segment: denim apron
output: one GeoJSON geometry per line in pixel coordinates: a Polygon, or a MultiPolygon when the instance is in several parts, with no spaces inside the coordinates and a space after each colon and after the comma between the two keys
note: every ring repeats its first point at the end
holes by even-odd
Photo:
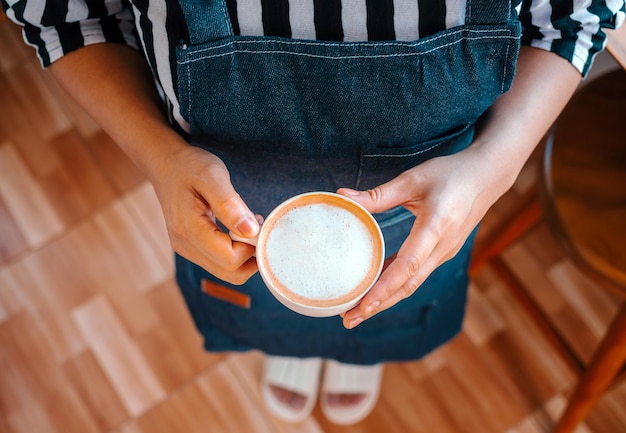
{"type": "MultiPolygon", "coordinates": [[[[387,181],[428,159],[460,151],[472,143],[475,122],[500,94],[509,89],[519,48],[520,24],[511,17],[510,2],[499,0],[467,0],[466,24],[413,42],[332,42],[269,37],[234,36],[224,0],[180,0],[191,38],[176,50],[179,99],[183,116],[190,123],[191,143],[218,155],[229,169],[233,185],[253,212],[266,215],[280,202],[298,193],[317,190],[334,191],[340,187],[367,189],[387,181]]],[[[240,287],[222,281],[177,255],[177,280],[208,351],[260,350],[270,354],[305,357],[316,356],[357,364],[417,359],[455,336],[461,328],[468,284],[467,269],[471,246],[471,238],[456,257],[439,267],[413,296],[351,330],[344,329],[340,317],[310,318],[294,313],[277,303],[257,274],[240,287]],[[236,292],[251,301],[246,305],[201,290],[205,281],[222,285],[228,293],[236,292]]],[[[413,215],[399,207],[375,216],[382,227],[388,253],[395,254],[413,226],[413,215]]]]}

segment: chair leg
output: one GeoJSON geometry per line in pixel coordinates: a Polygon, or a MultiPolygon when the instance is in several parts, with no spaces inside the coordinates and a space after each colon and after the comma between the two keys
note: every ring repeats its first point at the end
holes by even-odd
{"type": "Polygon", "coordinates": [[[542,211],[535,191],[532,194],[523,199],[518,207],[513,213],[512,218],[506,220],[501,226],[494,230],[492,236],[480,245],[476,245],[469,268],[469,275],[473,278],[492,258],[496,256],[535,226],[542,220],[542,211]]]}
{"type": "Polygon", "coordinates": [[[626,361],[626,303],[624,303],[612,323],[600,345],[594,354],[586,370],[581,377],[570,399],[565,411],[555,427],[553,433],[571,433],[581,421],[582,422],[610,384],[626,361]]]}
{"type": "Polygon", "coordinates": [[[552,323],[541,307],[524,287],[520,281],[512,272],[503,260],[498,255],[489,261],[489,265],[515,298],[521,307],[532,321],[551,347],[555,350],[566,365],[574,374],[579,375],[585,370],[585,366],[563,337],[558,330],[552,323]]]}

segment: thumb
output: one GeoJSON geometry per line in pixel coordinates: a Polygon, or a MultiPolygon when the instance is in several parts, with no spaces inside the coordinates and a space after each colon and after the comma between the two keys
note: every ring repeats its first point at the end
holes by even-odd
{"type": "Polygon", "coordinates": [[[402,178],[398,177],[388,182],[367,191],[359,191],[347,188],[341,188],[337,190],[338,194],[348,197],[360,204],[372,213],[380,213],[405,203],[409,198],[407,195],[408,190],[402,178]]]}
{"type": "Polygon", "coordinates": [[[230,181],[230,176],[225,166],[222,170],[214,170],[210,181],[205,184],[207,193],[202,195],[207,199],[212,213],[228,230],[244,238],[251,238],[257,236],[259,229],[259,223],[257,219],[234,188],[230,181]]]}

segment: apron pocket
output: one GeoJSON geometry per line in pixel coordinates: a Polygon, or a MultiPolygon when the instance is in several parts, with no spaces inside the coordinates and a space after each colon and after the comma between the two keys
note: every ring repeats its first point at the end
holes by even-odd
{"type": "Polygon", "coordinates": [[[363,149],[361,153],[360,168],[357,183],[357,189],[370,189],[391,180],[407,170],[416,166],[429,159],[452,154],[464,149],[470,145],[473,139],[474,131],[473,124],[466,124],[435,138],[406,147],[389,147],[381,146],[363,149]]]}

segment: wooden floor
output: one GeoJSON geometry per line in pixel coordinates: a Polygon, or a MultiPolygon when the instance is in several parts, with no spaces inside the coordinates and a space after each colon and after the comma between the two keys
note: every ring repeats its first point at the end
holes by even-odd
{"type": "MultiPolygon", "coordinates": [[[[564,405],[576,379],[542,339],[499,280],[487,268],[473,281],[463,331],[455,340],[420,361],[386,366],[380,402],[370,417],[358,425],[340,428],[327,422],[318,408],[303,424],[289,425],[276,420],[265,410],[258,387],[263,360],[262,354],[206,354],[172,279],[172,258],[158,203],[149,184],[101,130],[77,108],[41,70],[30,48],[24,46],[16,26],[2,21],[0,28],[0,433],[99,433],[292,432],[530,433],[547,432],[564,405]]],[[[580,355],[587,360],[616,310],[620,301],[587,281],[565,258],[543,224],[522,241],[506,251],[505,256],[568,337],[580,355]]],[[[626,433],[626,383],[612,387],[577,432],[581,433],[626,433]]],[[[496,205],[482,227],[486,232],[518,197],[534,185],[534,165],[530,163],[513,190],[496,205]]]]}

